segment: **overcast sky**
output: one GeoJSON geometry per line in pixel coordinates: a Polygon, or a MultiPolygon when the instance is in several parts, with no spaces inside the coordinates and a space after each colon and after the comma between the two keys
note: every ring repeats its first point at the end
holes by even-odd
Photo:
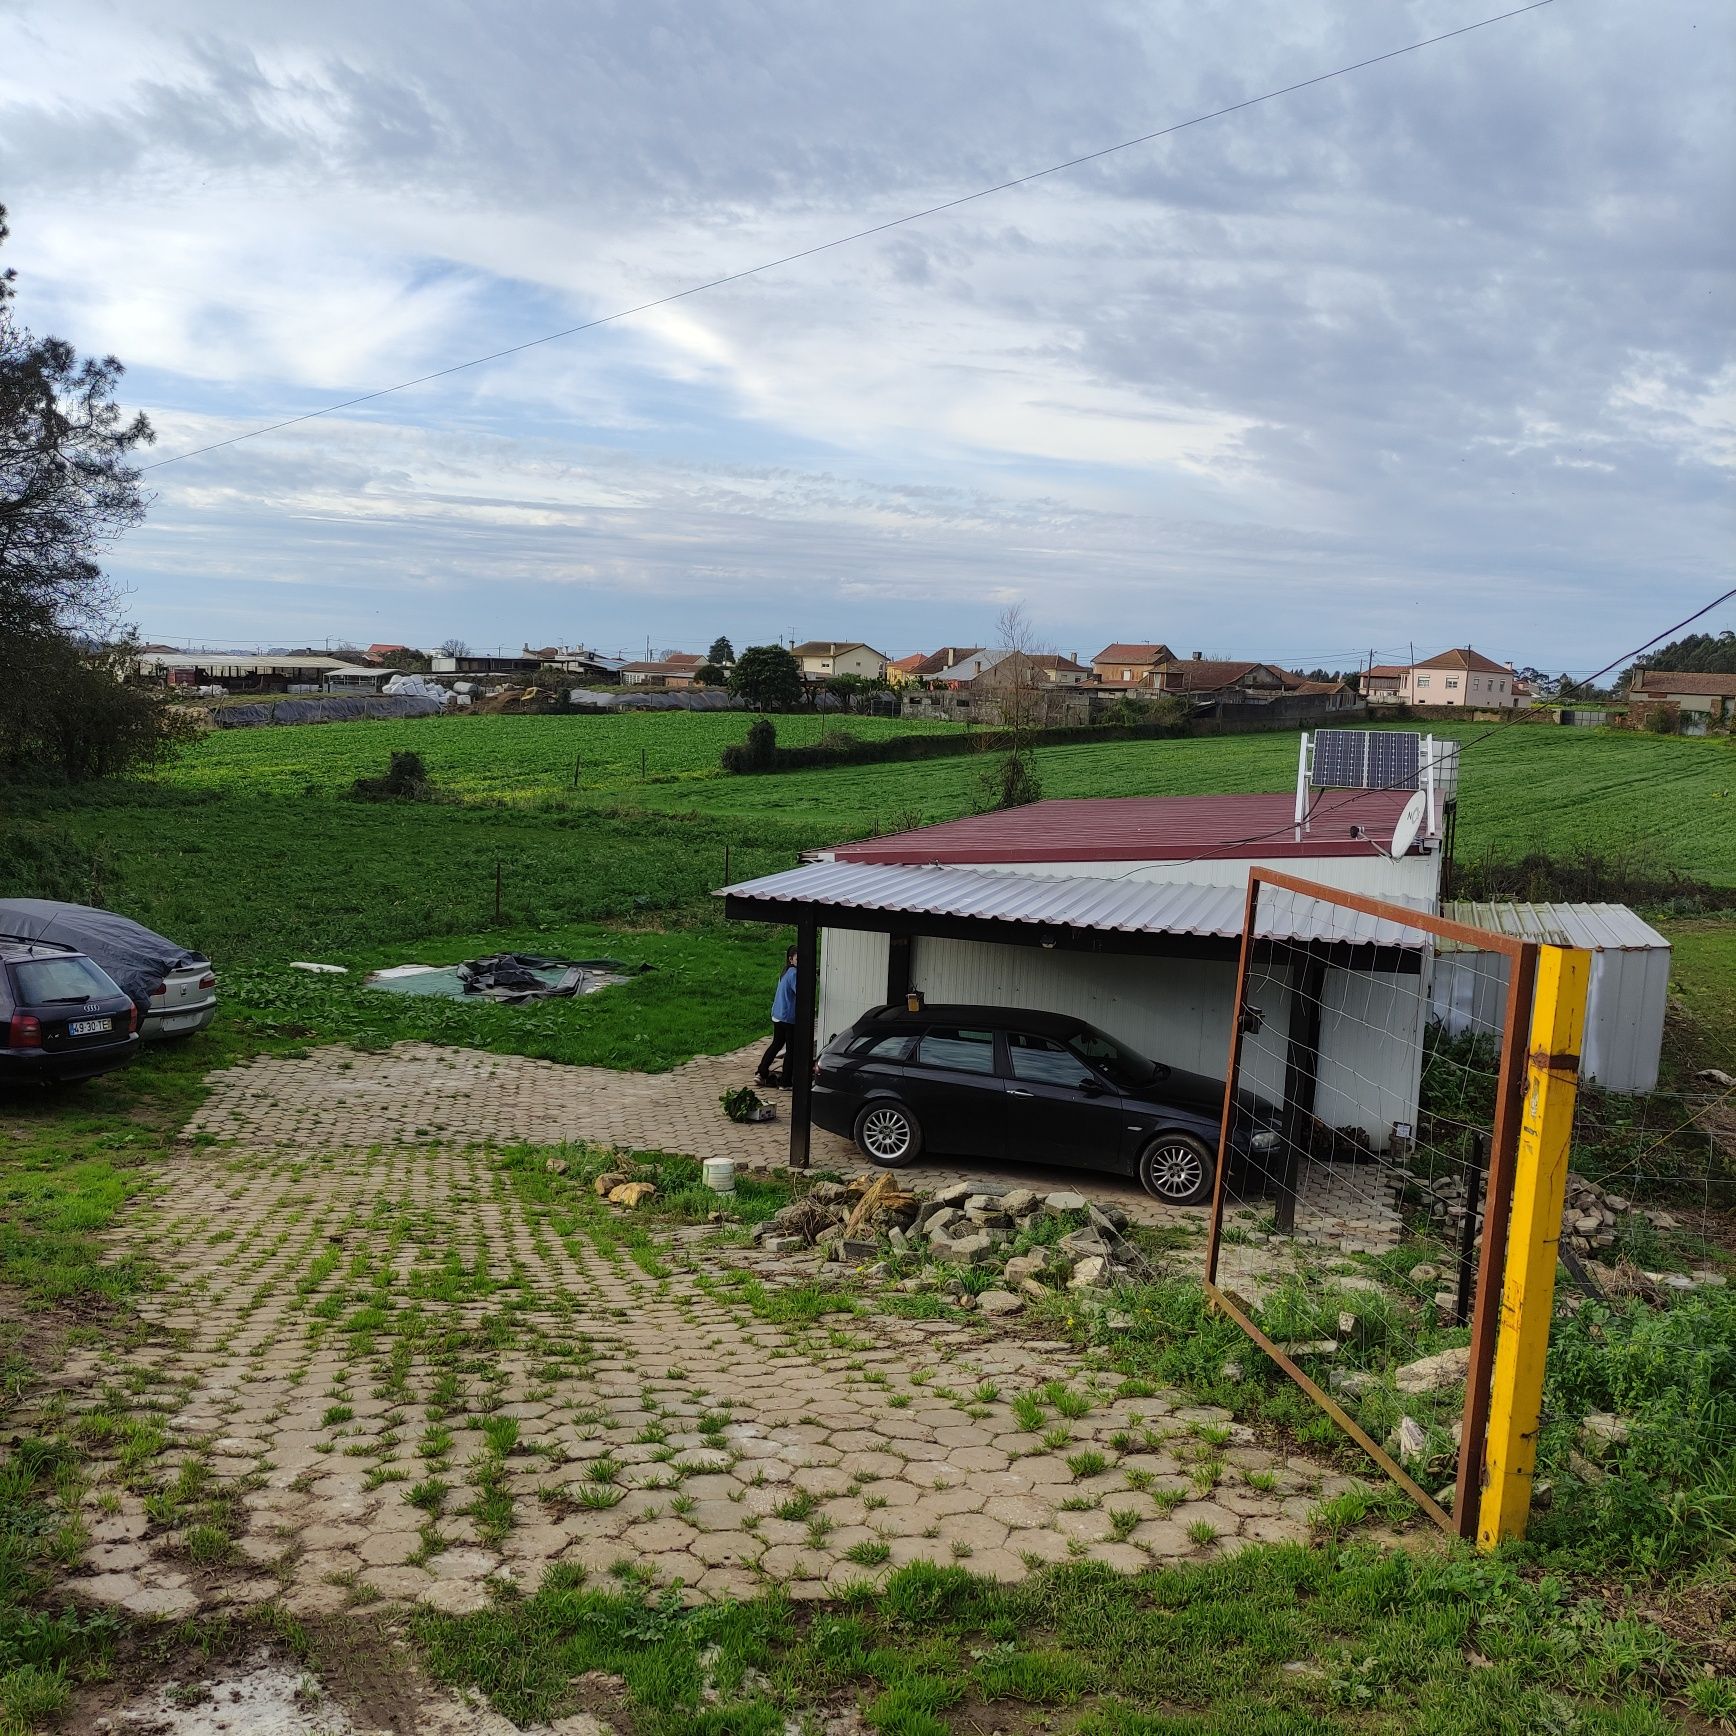
{"type": "MultiPolygon", "coordinates": [[[[1546,8],[931,219],[347,412],[155,471],[156,506],[112,558],[145,634],[174,642],[373,640],[703,649],[714,634],[866,639],[889,653],[989,638],[998,608],[1022,600],[1045,642],[1087,655],[1114,637],[1332,667],[1468,642],[1503,659],[1588,671],[1730,584],[1736,421],[1731,252],[1736,242],[1736,20],[1727,0],[1561,0],[1546,8]]],[[[882,1],[870,7],[799,0],[342,0],[0,0],[0,162],[25,322],[126,362],[128,394],[160,431],[154,459],[615,310],[1490,15],[1499,0],[882,1]]]]}

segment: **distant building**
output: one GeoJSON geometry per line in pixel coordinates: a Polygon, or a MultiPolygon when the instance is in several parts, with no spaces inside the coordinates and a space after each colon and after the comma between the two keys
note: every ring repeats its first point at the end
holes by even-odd
{"type": "Polygon", "coordinates": [[[622,685],[667,688],[688,688],[693,685],[696,672],[704,660],[700,655],[676,652],[665,658],[628,662],[619,669],[622,685]]]}
{"type": "Polygon", "coordinates": [[[627,660],[608,656],[583,646],[565,648],[552,646],[536,649],[525,647],[525,655],[537,658],[541,667],[559,669],[578,678],[583,682],[594,685],[620,681],[627,660]]]}
{"type": "Polygon", "coordinates": [[[886,676],[890,685],[897,687],[912,685],[920,679],[919,670],[928,662],[929,654],[919,652],[888,662],[886,676]]]}
{"type": "Polygon", "coordinates": [[[805,681],[818,682],[845,676],[853,676],[872,681],[886,678],[888,661],[884,654],[861,642],[808,642],[794,648],[793,652],[805,681]]]}
{"type": "Polygon", "coordinates": [[[409,646],[401,644],[377,643],[367,647],[366,655],[372,662],[380,662],[387,656],[412,650],[409,646]]]}
{"type": "Polygon", "coordinates": [[[1168,661],[1153,672],[1151,686],[1161,693],[1200,699],[1229,696],[1243,702],[1280,696],[1291,689],[1291,683],[1303,680],[1271,664],[1245,660],[1206,659],[1197,652],[1191,659],[1168,661]]]}
{"type": "Polygon", "coordinates": [[[1272,664],[1256,661],[1208,659],[1197,653],[1191,659],[1171,661],[1153,673],[1151,686],[1161,693],[1201,703],[1260,704],[1298,695],[1322,701],[1324,710],[1351,709],[1360,704],[1357,694],[1340,680],[1315,680],[1272,664]]]}
{"type": "Polygon", "coordinates": [[[1736,673],[1696,673],[1643,669],[1635,674],[1628,693],[1630,709],[1640,716],[1661,706],[1675,708],[1685,729],[1691,733],[1736,720],[1736,673]]]}
{"type": "Polygon", "coordinates": [[[512,678],[533,676],[541,665],[535,655],[497,656],[435,652],[431,654],[431,673],[437,675],[451,675],[469,678],[495,676],[512,678]]]}
{"type": "Polygon", "coordinates": [[[1110,685],[1132,685],[1142,682],[1153,684],[1150,679],[1158,668],[1175,660],[1175,654],[1163,643],[1128,643],[1118,642],[1107,646],[1091,659],[1092,672],[1099,682],[1110,685]]]}
{"type": "Polygon", "coordinates": [[[1499,663],[1468,647],[1452,649],[1410,666],[1381,665],[1371,668],[1364,677],[1363,692],[1371,703],[1392,703],[1484,709],[1510,709],[1519,702],[1513,665],[1499,663]]]}
{"type": "Polygon", "coordinates": [[[1031,686],[1073,687],[1088,684],[1092,671],[1064,654],[1003,649],[981,649],[945,673],[945,678],[952,687],[1003,686],[1018,682],[1031,686]]]}
{"type": "MultiPolygon", "coordinates": [[[[140,653],[133,665],[140,679],[159,681],[175,687],[220,687],[230,692],[257,693],[283,693],[295,688],[318,690],[333,672],[352,668],[334,657],[296,653],[281,655],[245,656],[207,652],[140,653]]],[[[367,670],[359,672],[385,679],[392,672],[367,670]]]]}
{"type": "Polygon", "coordinates": [[[928,682],[947,678],[955,667],[982,653],[982,647],[944,646],[917,662],[910,673],[917,682],[928,682]]]}

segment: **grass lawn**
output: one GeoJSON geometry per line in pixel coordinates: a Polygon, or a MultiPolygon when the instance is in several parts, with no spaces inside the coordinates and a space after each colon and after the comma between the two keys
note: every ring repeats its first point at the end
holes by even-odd
{"type": "MultiPolygon", "coordinates": [[[[213,732],[159,777],[170,787],[281,795],[342,794],[357,776],[381,770],[391,750],[420,752],[438,786],[466,799],[490,798],[518,802],[571,793],[626,798],[649,783],[664,785],[716,777],[723,747],[743,741],[753,717],[745,712],[701,713],[669,712],[555,716],[451,716],[310,726],[264,727],[213,732]]],[[[827,731],[842,728],[862,740],[877,740],[896,735],[953,733],[961,726],[927,721],[800,714],[776,719],[782,746],[812,745],[827,731]]]]}
{"type": "Polygon", "coordinates": [[[1671,990],[1686,1009],[1696,1040],[1692,1059],[1698,1064],[1736,1071],[1736,919],[1664,922],[1660,925],[1673,945],[1671,990]]]}
{"type": "Polygon", "coordinates": [[[915,1564],[842,1596],[837,1608],[805,1615],[777,1594],[687,1612],[636,1587],[630,1562],[611,1582],[558,1566],[535,1593],[470,1616],[419,1615],[415,1628],[433,1672],[456,1685],[476,1687],[517,1720],[543,1719],[574,1703],[572,1684],[590,1670],[618,1679],[634,1730],[648,1736],[784,1736],[792,1713],[851,1704],[880,1736],[953,1736],[954,1732],[1066,1731],[1076,1736],[1326,1736],[1330,1733],[1427,1732],[1434,1736],[1525,1736],[1544,1730],[1611,1736],[1659,1736],[1681,1728],[1660,1697],[1685,1692],[1713,1712],[1728,1703],[1717,1682],[1699,1684],[1662,1633],[1575,1600],[1558,1581],[1527,1581],[1508,1564],[1442,1551],[1413,1556],[1361,1547],[1255,1547],[1227,1561],[1124,1577],[1092,1565],[1054,1567],[1015,1587],[998,1586],[961,1569],[915,1564]]]}

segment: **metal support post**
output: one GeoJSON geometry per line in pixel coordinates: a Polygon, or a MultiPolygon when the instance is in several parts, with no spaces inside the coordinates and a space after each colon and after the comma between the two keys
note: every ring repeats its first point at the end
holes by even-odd
{"type": "Polygon", "coordinates": [[[787,1051],[786,1062],[790,1086],[790,1168],[804,1170],[809,1167],[812,1081],[817,995],[817,925],[812,915],[805,915],[797,922],[796,995],[795,1028],[787,1051]]]}
{"type": "Polygon", "coordinates": [[[1452,1324],[1457,1328],[1470,1323],[1480,1234],[1480,1221],[1484,1172],[1487,1166],[1488,1137],[1478,1132],[1469,1132],[1464,1136],[1463,1195],[1464,1217],[1460,1225],[1458,1270],[1452,1324]]]}
{"type": "Polygon", "coordinates": [[[1275,1213],[1276,1227],[1281,1233],[1293,1234],[1304,1148],[1311,1146],[1318,1078],[1322,999],[1326,969],[1324,961],[1311,952],[1303,961],[1290,986],[1289,1032],[1284,1092],[1283,1143],[1275,1213]]]}
{"type": "Polygon", "coordinates": [[[913,938],[909,933],[890,933],[888,937],[888,957],[886,991],[886,1000],[889,1005],[904,1006],[912,984],[913,938]]]}
{"type": "Polygon", "coordinates": [[[1524,1098],[1513,1179],[1512,1204],[1491,1387],[1477,1545],[1487,1551],[1506,1539],[1524,1537],[1530,1507],[1580,1055],[1583,1039],[1591,954],[1583,950],[1546,946],[1539,948],[1524,1098]]]}

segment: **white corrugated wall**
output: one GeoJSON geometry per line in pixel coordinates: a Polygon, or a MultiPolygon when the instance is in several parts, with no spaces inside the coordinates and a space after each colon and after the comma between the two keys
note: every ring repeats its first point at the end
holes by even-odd
{"type": "MultiPolygon", "coordinates": [[[[1083,1018],[1156,1060],[1221,1079],[1227,1060],[1236,967],[1230,962],[1136,957],[918,937],[912,943],[912,981],[931,1003],[979,1004],[1058,1012],[1083,1018]]],[[[1416,1122],[1424,999],[1418,977],[1327,971],[1317,1115],[1334,1125],[1360,1127],[1378,1148],[1385,1148],[1394,1121],[1416,1122]]],[[[885,1000],[887,939],[882,935],[828,929],[822,936],[819,1039],[824,1041],[885,1000]]],[[[1245,1046],[1243,1083],[1275,1102],[1282,1099],[1289,1010],[1287,974],[1256,980],[1248,997],[1264,1014],[1263,1032],[1245,1046]]]]}
{"type": "MultiPolygon", "coordinates": [[[[1638,1094],[1657,1088],[1672,950],[1667,943],[1647,948],[1593,948],[1581,1075],[1609,1091],[1638,1094]]],[[[1492,1034],[1498,1031],[1504,1010],[1507,962],[1501,955],[1457,949],[1439,954],[1435,960],[1430,1015],[1454,1035],[1471,1029],[1492,1034]]]]}

